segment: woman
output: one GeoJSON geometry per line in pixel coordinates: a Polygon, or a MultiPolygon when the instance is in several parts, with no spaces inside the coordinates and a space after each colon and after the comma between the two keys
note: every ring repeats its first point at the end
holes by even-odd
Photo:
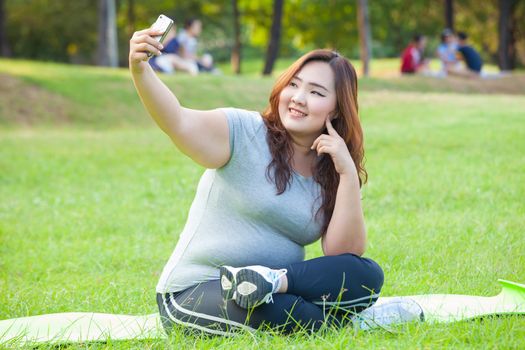
{"type": "Polygon", "coordinates": [[[447,28],[442,31],[441,36],[441,42],[436,51],[437,56],[441,62],[441,73],[444,75],[450,74],[454,74],[459,68],[459,63],[456,52],[457,52],[457,43],[456,38],[454,33],[451,29],[447,28]]]}
{"type": "Polygon", "coordinates": [[[233,108],[199,111],[182,107],[176,97],[159,79],[146,61],[148,51],[159,56],[162,46],[151,37],[162,33],[147,29],[135,33],[130,41],[129,64],[135,86],[145,107],[159,126],[182,152],[207,169],[202,176],[186,224],[174,251],[163,271],[157,287],[157,299],[164,327],[169,331],[174,324],[225,336],[239,330],[252,330],[263,325],[289,332],[304,328],[316,330],[323,325],[344,324],[348,317],[365,309],[376,301],[384,280],[382,270],[374,261],[360,256],[365,252],[366,233],[360,198],[360,187],[367,177],[363,164],[363,137],[357,109],[357,80],[355,70],[347,59],[331,51],[317,50],[306,54],[288,68],[278,80],[271,93],[269,106],[263,114],[233,108]],[[320,239],[324,256],[304,262],[304,246],[320,239]]]}

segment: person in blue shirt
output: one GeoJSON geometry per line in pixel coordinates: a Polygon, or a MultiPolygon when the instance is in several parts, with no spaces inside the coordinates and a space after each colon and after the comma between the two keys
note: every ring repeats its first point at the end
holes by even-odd
{"type": "Polygon", "coordinates": [[[454,33],[450,28],[445,28],[441,34],[441,43],[438,47],[436,53],[442,64],[442,74],[445,75],[453,73],[459,68],[459,62],[456,55],[457,50],[457,46],[456,39],[454,33]]]}
{"type": "Polygon", "coordinates": [[[466,66],[470,72],[476,74],[480,74],[482,69],[483,63],[482,59],[478,52],[471,46],[467,42],[468,38],[467,34],[463,32],[458,32],[458,48],[457,50],[464,62],[466,66]]]}

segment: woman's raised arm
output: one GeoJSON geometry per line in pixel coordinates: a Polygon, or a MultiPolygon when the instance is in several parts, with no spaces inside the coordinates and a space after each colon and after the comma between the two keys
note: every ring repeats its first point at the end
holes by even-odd
{"type": "Polygon", "coordinates": [[[314,141],[312,148],[319,154],[325,153],[330,155],[334,163],[335,168],[340,177],[340,181],[337,191],[334,210],[325,235],[322,240],[322,248],[325,255],[338,255],[346,253],[350,253],[361,256],[364,252],[366,248],[366,229],[361,204],[358,173],[344,140],[339,135],[332,125],[330,119],[326,119],[326,125],[328,134],[323,134],[314,141]]]}
{"type": "Polygon", "coordinates": [[[176,97],[168,87],[160,80],[147,61],[149,52],[158,56],[162,47],[152,36],[163,34],[150,28],[135,32],[130,41],[129,66],[134,84],[143,104],[149,113],[162,130],[170,137],[179,150],[201,165],[208,168],[218,168],[227,163],[230,157],[229,133],[226,115],[221,110],[199,111],[182,107],[176,97]]]}

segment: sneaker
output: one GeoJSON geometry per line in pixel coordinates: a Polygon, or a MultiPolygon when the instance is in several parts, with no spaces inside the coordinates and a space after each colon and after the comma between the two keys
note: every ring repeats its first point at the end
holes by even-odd
{"type": "Polygon", "coordinates": [[[236,268],[229,266],[220,266],[220,273],[221,293],[224,300],[230,300],[235,299],[236,295],[236,275],[240,268],[236,268]]]}
{"type": "Polygon", "coordinates": [[[369,330],[375,328],[382,328],[388,330],[393,326],[417,321],[424,322],[424,314],[422,308],[413,299],[402,297],[395,297],[390,300],[380,304],[376,304],[356,315],[353,320],[356,327],[362,330],[369,330]]]}
{"type": "Polygon", "coordinates": [[[222,295],[225,300],[234,299],[239,306],[246,309],[255,307],[265,303],[273,302],[272,294],[277,292],[281,285],[281,277],[287,273],[287,269],[276,270],[258,265],[239,268],[235,268],[228,266],[223,266],[220,268],[221,276],[221,281],[222,295]]]}

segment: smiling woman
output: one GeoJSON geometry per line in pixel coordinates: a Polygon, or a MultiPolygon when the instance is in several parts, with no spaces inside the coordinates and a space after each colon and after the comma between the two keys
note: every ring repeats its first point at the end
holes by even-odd
{"type": "Polygon", "coordinates": [[[367,179],[363,164],[362,132],[357,111],[357,78],[354,68],[347,59],[330,50],[315,50],[301,57],[280,77],[271,93],[268,108],[262,113],[229,108],[201,112],[182,107],[177,98],[158,78],[147,63],[147,52],[158,54],[158,44],[151,37],[160,33],[147,29],[135,33],[130,43],[130,68],[135,86],[144,105],[152,117],[184,154],[207,168],[201,179],[185,226],[175,249],[164,269],[157,287],[157,299],[163,324],[168,332],[176,325],[221,335],[267,326],[289,332],[304,328],[316,330],[325,325],[344,325],[355,314],[372,305],[377,299],[383,283],[383,271],[373,260],[361,257],[365,250],[366,234],[360,196],[360,186],[367,179]],[[304,262],[304,247],[322,238],[324,256],[304,262]]]}
{"type": "Polygon", "coordinates": [[[314,61],[305,65],[298,74],[294,76],[287,86],[281,91],[279,101],[279,114],[281,122],[292,136],[294,143],[307,146],[313,144],[312,135],[325,128],[326,116],[335,117],[336,97],[334,82],[334,73],[327,63],[320,61],[314,61]]]}
{"type": "MultiPolygon", "coordinates": [[[[323,190],[323,204],[321,209],[324,215],[322,232],[326,232],[333,212],[340,174],[354,176],[356,169],[360,186],[366,179],[366,171],[362,165],[363,153],[363,136],[358,114],[357,91],[357,77],[354,69],[346,59],[333,52],[319,50],[304,56],[290,67],[278,80],[270,97],[270,105],[263,115],[271,135],[268,139],[273,159],[286,166],[288,158],[292,160],[294,170],[313,177],[323,190]],[[278,133],[286,130],[289,138],[279,138],[278,133]],[[317,156],[324,153],[332,156],[317,158],[311,150],[317,150],[317,156]],[[320,133],[326,128],[328,135],[320,133]],[[293,150],[293,156],[289,154],[293,150]]],[[[276,167],[276,177],[284,177],[286,169],[276,167]]],[[[278,191],[284,190],[285,186],[281,181],[276,181],[278,191]]],[[[357,227],[361,226],[364,239],[364,222],[357,222],[357,227]]],[[[360,206],[360,202],[353,202],[350,206],[360,206]]],[[[360,248],[364,251],[364,240],[360,248]]],[[[354,218],[359,221],[363,216],[354,218]]]]}

